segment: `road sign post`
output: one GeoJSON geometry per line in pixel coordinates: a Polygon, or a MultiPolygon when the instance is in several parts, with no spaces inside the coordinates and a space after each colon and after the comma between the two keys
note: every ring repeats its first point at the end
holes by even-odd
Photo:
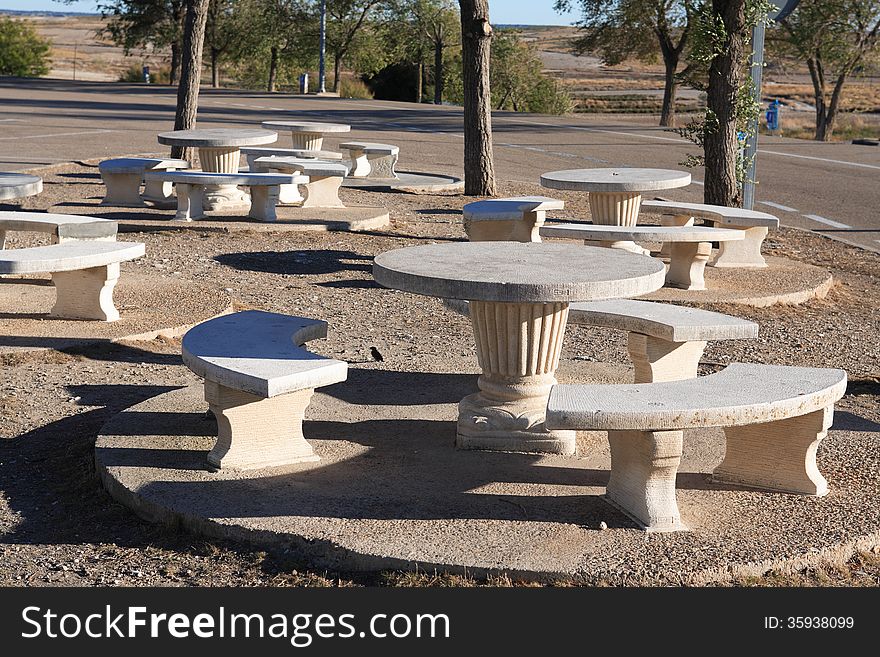
{"type": "MultiPolygon", "coordinates": [[[[757,172],[757,156],[759,121],[759,115],[752,120],[750,134],[746,143],[744,156],[746,164],[743,186],[743,208],[752,210],[755,202],[755,188],[757,172]]],[[[752,29],[752,55],[750,61],[750,69],[755,102],[760,106],[762,99],[762,76],[764,64],[764,52],[765,24],[762,20],[752,29]]],[[[784,0],[780,8],[771,10],[768,14],[767,18],[772,21],[782,20],[794,10],[798,4],[800,0],[784,0]]]]}
{"type": "Polygon", "coordinates": [[[319,70],[318,93],[326,93],[325,68],[326,46],[326,0],[321,0],[320,13],[320,29],[319,46],[320,50],[319,55],[319,70]]]}

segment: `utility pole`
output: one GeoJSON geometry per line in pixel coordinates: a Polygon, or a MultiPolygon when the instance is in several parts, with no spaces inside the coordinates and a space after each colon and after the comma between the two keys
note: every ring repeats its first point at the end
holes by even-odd
{"type": "MultiPolygon", "coordinates": [[[[743,183],[743,208],[750,210],[754,209],[755,197],[755,184],[757,173],[757,161],[758,135],[760,120],[760,114],[752,120],[750,134],[745,145],[744,154],[745,160],[749,163],[743,183]]],[[[762,77],[764,60],[765,22],[761,21],[752,28],[752,54],[750,60],[750,72],[753,85],[754,100],[760,106],[762,99],[762,77]]],[[[800,0],[786,0],[780,10],[775,8],[769,12],[767,18],[772,21],[778,21],[783,19],[795,9],[800,0]]]]}
{"type": "Polygon", "coordinates": [[[75,81],[76,80],[76,76],[77,56],[78,42],[75,42],[74,48],[73,69],[73,80],[75,81]]]}
{"type": "Polygon", "coordinates": [[[319,85],[318,93],[326,93],[325,70],[326,42],[326,0],[321,0],[320,15],[320,39],[319,70],[319,85]]]}

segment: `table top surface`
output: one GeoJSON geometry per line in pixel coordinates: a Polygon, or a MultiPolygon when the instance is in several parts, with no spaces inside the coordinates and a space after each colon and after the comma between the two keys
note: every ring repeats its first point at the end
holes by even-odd
{"type": "Polygon", "coordinates": [[[29,174],[0,172],[0,199],[8,199],[19,198],[36,195],[42,191],[42,179],[38,176],[29,174]]]}
{"type": "Polygon", "coordinates": [[[658,289],[664,284],[665,266],[660,260],[619,250],[567,244],[500,242],[467,242],[424,245],[385,252],[374,258],[373,277],[383,286],[423,295],[446,298],[517,303],[586,301],[638,296],[658,289]]]}
{"type": "Polygon", "coordinates": [[[265,121],[261,124],[263,128],[292,130],[298,132],[321,133],[334,133],[349,132],[351,128],[349,124],[343,124],[319,122],[281,121],[265,121]]]}
{"type": "Polygon", "coordinates": [[[277,132],[253,128],[212,128],[206,129],[182,130],[159,133],[158,140],[160,144],[199,147],[221,147],[252,146],[271,143],[277,141],[277,132]]]}
{"type": "Polygon", "coordinates": [[[555,189],[600,192],[631,192],[654,191],[687,186],[691,181],[691,175],[686,172],[673,170],[640,168],[595,168],[591,169],[576,169],[555,171],[542,174],[540,180],[542,186],[555,189]]]}

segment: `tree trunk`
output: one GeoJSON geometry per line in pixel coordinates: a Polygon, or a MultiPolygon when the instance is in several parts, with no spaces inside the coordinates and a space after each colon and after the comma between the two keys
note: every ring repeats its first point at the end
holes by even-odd
{"type": "Polygon", "coordinates": [[[341,54],[336,53],[338,54],[334,54],[334,74],[333,93],[339,93],[340,83],[341,54]]]}
{"type": "Polygon", "coordinates": [[[727,39],[710,62],[707,101],[710,120],[706,128],[704,142],[705,176],[704,203],[727,206],[739,206],[741,202],[741,192],[737,179],[738,144],[736,134],[737,95],[743,76],[745,25],[744,10],[745,0],[712,0],[712,13],[724,23],[727,39]]]}
{"type": "Polygon", "coordinates": [[[815,112],[815,132],[814,139],[820,141],[824,141],[824,132],[826,112],[826,106],[825,102],[826,94],[823,65],[820,57],[809,57],[807,63],[814,90],[815,112]]]}
{"type": "Polygon", "coordinates": [[[443,43],[439,40],[435,42],[434,65],[434,104],[438,105],[442,104],[444,85],[443,54],[443,43]]]}
{"type": "Polygon", "coordinates": [[[267,91],[273,94],[276,90],[277,71],[278,63],[278,48],[274,46],[270,48],[270,59],[269,72],[267,86],[267,91]]]}
{"type": "Polygon", "coordinates": [[[424,63],[422,58],[420,58],[417,65],[417,89],[415,99],[415,103],[421,103],[424,91],[423,84],[423,79],[424,63]]]}
{"type": "Polygon", "coordinates": [[[171,42],[171,57],[169,79],[169,84],[174,85],[178,84],[180,79],[180,45],[177,41],[171,42]]]}
{"type": "Polygon", "coordinates": [[[475,196],[495,196],[496,186],[493,161],[490,88],[489,71],[492,28],[490,24],[488,0],[459,0],[462,31],[462,59],[464,102],[464,156],[465,194],[475,196]]]}
{"type": "Polygon", "coordinates": [[[668,55],[664,54],[665,64],[665,84],[663,101],[660,120],[660,126],[667,127],[675,127],[675,121],[677,82],[675,75],[678,65],[678,53],[668,55]]]}
{"type": "Polygon", "coordinates": [[[842,95],[842,90],[848,75],[845,71],[838,76],[830,103],[824,117],[821,127],[821,132],[817,131],[816,139],[827,142],[831,140],[837,117],[839,108],[840,99],[842,95]]]}
{"type": "MultiPolygon", "coordinates": [[[[174,129],[179,131],[193,129],[196,123],[202,64],[202,52],[205,33],[205,27],[210,0],[188,0],[183,39],[183,49],[181,67],[181,76],[177,94],[177,105],[174,129]]],[[[191,150],[176,145],[172,150],[172,158],[179,158],[191,161],[191,150]]]]}
{"type": "Polygon", "coordinates": [[[212,84],[212,88],[219,88],[219,69],[218,65],[219,55],[219,51],[215,48],[211,47],[211,62],[212,84]]]}

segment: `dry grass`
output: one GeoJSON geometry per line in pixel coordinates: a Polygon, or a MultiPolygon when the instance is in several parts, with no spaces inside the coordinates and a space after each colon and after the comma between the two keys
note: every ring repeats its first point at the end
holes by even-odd
{"type": "MultiPolygon", "coordinates": [[[[880,112],[880,83],[872,79],[861,79],[855,78],[846,84],[841,104],[841,110],[859,112],[880,112]]],[[[764,85],[765,96],[775,98],[794,100],[812,105],[815,101],[812,84],[776,82],[771,81],[764,85]]]]}
{"type": "MultiPolygon", "coordinates": [[[[858,138],[880,138],[880,115],[864,115],[852,113],[841,113],[837,119],[831,141],[847,141],[858,138]]],[[[772,134],[793,138],[806,139],[813,139],[815,135],[815,115],[810,112],[786,112],[784,108],[781,117],[781,130],[772,132],[772,134]]],[[[770,134],[762,126],[761,134],[770,134]]]]}

